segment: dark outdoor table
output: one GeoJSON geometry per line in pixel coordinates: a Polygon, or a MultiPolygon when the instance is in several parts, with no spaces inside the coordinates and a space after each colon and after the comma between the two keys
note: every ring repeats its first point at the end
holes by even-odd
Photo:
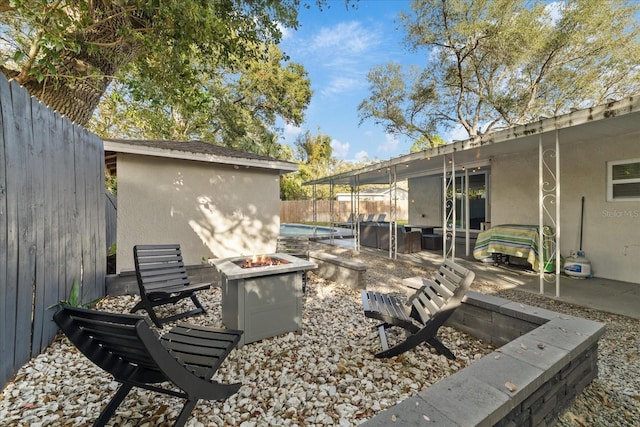
{"type": "Polygon", "coordinates": [[[440,226],[424,225],[416,225],[408,224],[404,226],[407,231],[411,231],[413,229],[420,229],[422,234],[434,234],[434,229],[440,226]]]}

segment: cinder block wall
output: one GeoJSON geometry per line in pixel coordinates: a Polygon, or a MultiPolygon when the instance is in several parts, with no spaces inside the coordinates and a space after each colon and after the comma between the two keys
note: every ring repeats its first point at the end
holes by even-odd
{"type": "Polygon", "coordinates": [[[597,375],[597,355],[598,341],[606,329],[604,324],[510,301],[499,297],[470,292],[446,324],[500,348],[455,374],[448,377],[397,405],[382,412],[363,424],[367,426],[412,425],[424,425],[424,414],[429,414],[430,426],[470,425],[479,426],[492,426],[553,425],[558,416],[597,375]],[[515,388],[507,387],[507,383],[513,384],[515,388]]]}

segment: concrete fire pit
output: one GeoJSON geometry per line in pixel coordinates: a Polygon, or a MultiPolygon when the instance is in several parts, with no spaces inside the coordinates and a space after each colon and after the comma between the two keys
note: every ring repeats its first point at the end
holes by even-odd
{"type": "Polygon", "coordinates": [[[315,263],[283,253],[278,253],[255,257],[237,257],[221,259],[215,259],[208,261],[220,272],[222,297],[222,322],[227,328],[244,330],[239,346],[289,332],[300,332],[302,328],[302,317],[303,299],[302,276],[303,272],[318,267],[315,263]],[[264,257],[270,260],[266,262],[260,261],[264,257]]]}

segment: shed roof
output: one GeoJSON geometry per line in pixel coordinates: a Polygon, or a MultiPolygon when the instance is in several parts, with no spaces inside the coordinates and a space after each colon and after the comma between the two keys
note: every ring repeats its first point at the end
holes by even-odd
{"type": "Polygon", "coordinates": [[[145,140],[113,139],[105,139],[104,144],[106,165],[110,172],[115,171],[115,160],[117,153],[126,153],[169,158],[190,160],[206,162],[276,170],[281,174],[292,172],[298,170],[298,164],[242,151],[197,140],[187,141],[145,140]]]}
{"type": "Polygon", "coordinates": [[[353,186],[378,183],[383,184],[389,182],[389,171],[394,170],[397,180],[442,173],[443,169],[443,162],[453,156],[457,167],[464,166],[468,168],[488,164],[492,158],[498,155],[533,151],[537,148],[540,140],[545,144],[554,144],[557,130],[560,144],[577,143],[620,136],[640,132],[640,95],[577,111],[498,131],[409,154],[350,171],[305,182],[304,185],[321,184],[348,184],[353,186]]]}

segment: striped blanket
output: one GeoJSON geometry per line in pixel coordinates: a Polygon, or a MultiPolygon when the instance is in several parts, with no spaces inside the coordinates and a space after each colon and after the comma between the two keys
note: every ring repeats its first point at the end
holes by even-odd
{"type": "MultiPolygon", "coordinates": [[[[482,259],[491,257],[494,253],[525,258],[532,267],[534,271],[539,271],[539,227],[531,225],[516,225],[509,224],[495,226],[478,234],[473,254],[476,259],[482,259]]],[[[543,234],[544,266],[544,272],[555,272],[555,249],[554,232],[552,228],[544,225],[543,234]]]]}

